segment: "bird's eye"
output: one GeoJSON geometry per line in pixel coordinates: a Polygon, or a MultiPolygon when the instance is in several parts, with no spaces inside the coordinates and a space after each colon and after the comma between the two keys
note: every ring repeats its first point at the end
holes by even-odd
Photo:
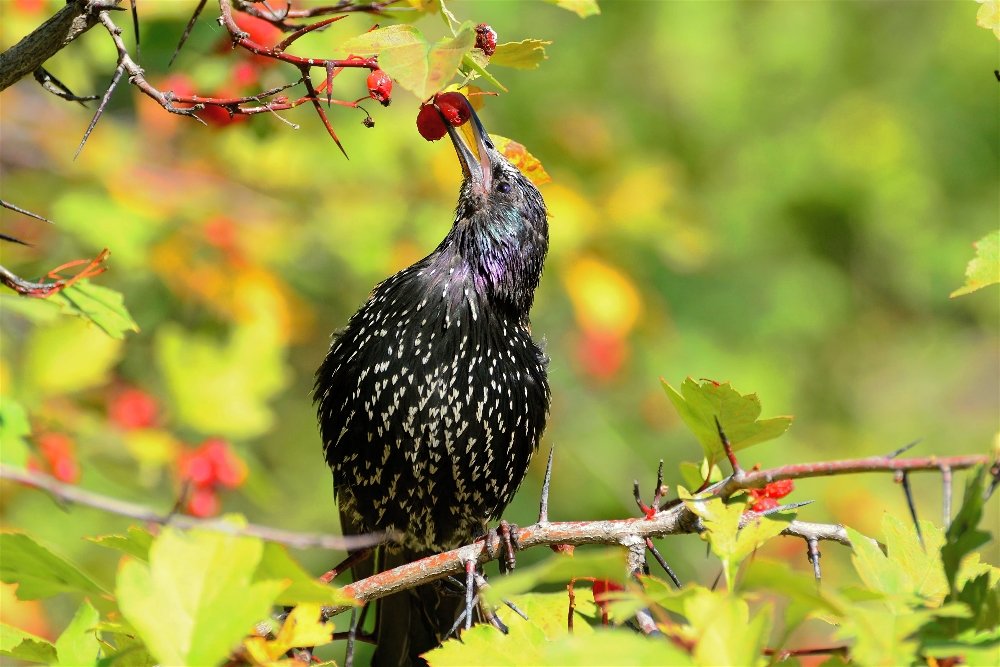
{"type": "Polygon", "coordinates": [[[511,189],[510,182],[502,181],[497,184],[497,190],[501,193],[509,193],[511,189]]]}

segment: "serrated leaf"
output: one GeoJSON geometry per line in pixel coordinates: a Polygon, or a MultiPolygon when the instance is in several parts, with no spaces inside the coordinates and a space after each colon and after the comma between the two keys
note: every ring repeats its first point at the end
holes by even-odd
{"type": "Polygon", "coordinates": [[[491,134],[490,137],[496,148],[501,153],[530,180],[536,185],[542,185],[552,180],[538,159],[534,156],[521,144],[508,138],[491,134]]]}
{"type": "Polygon", "coordinates": [[[507,576],[493,579],[484,593],[485,598],[495,604],[500,604],[503,600],[529,591],[541,584],[552,583],[565,585],[574,577],[592,577],[616,580],[623,578],[625,567],[625,559],[623,550],[618,548],[607,548],[599,550],[592,550],[569,557],[559,554],[553,554],[537,564],[518,570],[507,576]]]}
{"type": "Polygon", "coordinates": [[[322,583],[307,573],[288,553],[284,546],[269,542],[264,545],[263,554],[254,576],[254,581],[273,580],[284,580],[288,585],[277,598],[276,603],[289,606],[307,603],[319,603],[334,606],[357,604],[356,600],[345,594],[338,588],[332,585],[322,583]]]}
{"type": "Polygon", "coordinates": [[[601,14],[597,0],[547,0],[545,1],[577,14],[581,18],[585,18],[601,14]]]}
{"type": "Polygon", "coordinates": [[[732,502],[728,505],[719,497],[693,497],[681,486],[677,492],[688,508],[702,519],[705,529],[703,537],[709,541],[711,549],[721,560],[728,589],[732,589],[736,571],[742,560],[770,539],[781,533],[795,516],[792,512],[753,518],[741,529],[740,525],[744,518],[745,504],[741,502],[732,502]]]}
{"type": "Polygon", "coordinates": [[[657,637],[648,638],[626,629],[600,629],[593,633],[563,636],[554,640],[548,640],[543,632],[534,624],[513,617],[508,621],[505,615],[504,622],[509,624],[510,632],[507,636],[488,624],[477,625],[462,634],[461,639],[450,639],[440,647],[422,655],[432,667],[464,667],[475,664],[483,664],[483,656],[489,656],[489,665],[519,667],[526,665],[663,665],[680,666],[693,664],[690,656],[670,643],[657,637]]]}
{"type": "Polygon", "coordinates": [[[372,31],[351,39],[341,45],[341,51],[362,56],[378,56],[380,67],[400,86],[414,93],[418,98],[423,99],[440,90],[452,79],[465,55],[471,51],[475,43],[475,32],[472,24],[464,24],[453,38],[446,38],[432,45],[428,44],[418,29],[408,25],[394,25],[372,31]]]}
{"type": "Polygon", "coordinates": [[[739,590],[762,591],[771,595],[775,594],[789,599],[783,614],[783,634],[779,647],[799,625],[811,616],[820,618],[832,624],[836,624],[843,613],[842,608],[843,603],[832,593],[819,587],[812,576],[799,571],[792,570],[786,563],[757,558],[751,562],[741,578],[739,590]]]}
{"type": "Polygon", "coordinates": [[[252,576],[261,560],[263,545],[260,539],[198,530],[185,532],[166,526],[150,547],[148,565],[136,560],[126,560],[119,570],[116,592],[121,612],[141,636],[152,655],[165,664],[188,665],[212,665],[223,661],[257,621],[265,617],[287,583],[279,581],[252,582],[252,576]]]}
{"type": "Polygon", "coordinates": [[[949,590],[940,554],[940,550],[945,540],[942,531],[928,521],[920,521],[923,540],[922,545],[912,522],[905,522],[886,513],[882,521],[882,531],[887,549],[889,561],[907,576],[909,588],[907,592],[920,598],[925,605],[932,607],[940,606],[949,590]]]}
{"type": "Polygon", "coordinates": [[[535,39],[526,39],[521,41],[498,44],[494,53],[490,58],[489,64],[520,69],[536,69],[547,58],[545,47],[553,42],[535,39]]]}
{"type": "Polygon", "coordinates": [[[920,643],[913,638],[916,631],[934,615],[928,610],[914,612],[905,607],[893,614],[884,604],[863,603],[854,605],[847,609],[834,637],[853,640],[851,651],[852,664],[871,665],[914,665],[920,643]]]}
{"type": "Polygon", "coordinates": [[[78,610],[69,625],[62,633],[55,643],[55,647],[59,665],[67,667],[75,667],[85,665],[94,665],[99,659],[101,652],[101,645],[96,635],[95,628],[101,618],[98,612],[89,601],[85,600],[78,610]]]}
{"type": "Polygon", "coordinates": [[[696,642],[694,650],[695,663],[703,665],[756,666],[769,634],[771,614],[770,606],[766,605],[751,619],[747,602],[728,593],[696,588],[696,593],[685,598],[684,615],[689,625],[691,638],[696,642]]]}
{"type": "Polygon", "coordinates": [[[0,533],[0,581],[17,584],[17,597],[22,600],[33,600],[68,592],[102,595],[106,593],[105,589],[74,565],[38,543],[24,533],[0,533]]]}
{"type": "Polygon", "coordinates": [[[3,463],[22,467],[26,465],[29,447],[25,438],[30,435],[31,429],[27,414],[22,405],[17,401],[7,396],[2,396],[0,400],[0,459],[3,463]]]}
{"type": "Polygon", "coordinates": [[[124,304],[124,298],[122,294],[108,288],[94,284],[87,280],[80,280],[48,298],[50,302],[60,306],[63,312],[90,321],[111,337],[115,339],[123,339],[126,331],[138,332],[139,328],[124,304]]]}
{"type": "Polygon", "coordinates": [[[245,639],[244,646],[256,664],[271,665],[293,648],[322,646],[331,642],[334,628],[333,622],[321,622],[322,605],[318,603],[309,603],[296,606],[288,615],[274,639],[269,640],[264,637],[256,636],[245,639]]]}
{"type": "Polygon", "coordinates": [[[989,541],[991,534],[977,529],[982,517],[984,501],[983,495],[984,489],[985,466],[979,466],[968,475],[962,505],[945,534],[945,544],[941,548],[941,557],[952,600],[957,594],[957,581],[962,562],[971,552],[989,541]]]}
{"type": "Polygon", "coordinates": [[[965,284],[951,293],[951,298],[967,294],[992,284],[1000,283],[1000,231],[994,231],[973,244],[976,250],[976,256],[967,264],[965,284]]]}
{"type": "Polygon", "coordinates": [[[0,656],[5,656],[24,661],[51,664],[56,662],[56,651],[54,646],[47,640],[4,623],[0,623],[0,656]]]}
{"type": "Polygon", "coordinates": [[[715,421],[718,417],[734,452],[777,437],[784,433],[791,425],[792,417],[786,416],[760,420],[761,406],[756,393],[743,395],[734,390],[728,382],[718,383],[706,380],[699,384],[689,377],[683,382],[680,393],[665,381],[660,380],[668,397],[682,419],[697,437],[709,461],[714,462],[720,460],[725,456],[715,421]]]}
{"type": "Polygon", "coordinates": [[[135,557],[143,561],[148,561],[148,553],[153,540],[153,535],[145,529],[135,526],[130,526],[125,535],[115,534],[85,538],[88,540],[103,547],[116,550],[135,557]]]}

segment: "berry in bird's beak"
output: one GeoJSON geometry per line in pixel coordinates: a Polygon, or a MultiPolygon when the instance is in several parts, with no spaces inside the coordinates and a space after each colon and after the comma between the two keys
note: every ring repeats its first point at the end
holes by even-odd
{"type": "Polygon", "coordinates": [[[474,110],[465,96],[456,92],[437,93],[430,101],[424,103],[419,110],[416,123],[419,132],[427,141],[435,141],[443,137],[445,133],[450,135],[465,176],[486,192],[490,189],[492,181],[492,166],[488,151],[493,145],[474,110]]]}

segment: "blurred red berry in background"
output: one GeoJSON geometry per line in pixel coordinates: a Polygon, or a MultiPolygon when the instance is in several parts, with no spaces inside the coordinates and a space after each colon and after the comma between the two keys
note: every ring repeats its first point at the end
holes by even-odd
{"type": "Polygon", "coordinates": [[[112,423],[123,429],[128,430],[151,427],[156,423],[158,412],[158,406],[154,397],[138,388],[127,388],[113,394],[109,400],[108,409],[108,416],[112,423]]]}

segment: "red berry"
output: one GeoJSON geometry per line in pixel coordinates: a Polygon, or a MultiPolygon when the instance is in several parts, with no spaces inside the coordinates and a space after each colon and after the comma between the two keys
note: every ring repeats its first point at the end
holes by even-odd
{"type": "Polygon", "coordinates": [[[497,44],[497,33],[491,26],[485,23],[481,23],[476,28],[476,40],[475,47],[480,49],[484,52],[486,56],[492,56],[495,52],[497,44]]]}
{"type": "Polygon", "coordinates": [[[151,427],[156,421],[158,410],[157,403],[153,397],[140,389],[128,388],[113,396],[109,404],[108,413],[109,419],[119,427],[127,430],[151,427]]]}
{"type": "Polygon", "coordinates": [[[419,110],[416,122],[419,133],[428,141],[435,141],[441,139],[447,132],[445,124],[439,112],[430,104],[424,104],[419,110]]]}
{"type": "Polygon", "coordinates": [[[438,93],[433,100],[435,105],[442,112],[449,123],[453,126],[460,126],[469,120],[471,116],[471,107],[468,101],[462,94],[456,92],[438,93]]]}
{"type": "Polygon", "coordinates": [[[80,473],[79,467],[76,461],[74,443],[67,435],[60,433],[44,433],[37,438],[38,447],[48,469],[55,478],[65,483],[74,483],[79,479],[80,473]]]}
{"type": "Polygon", "coordinates": [[[281,29],[269,22],[257,17],[241,12],[233,12],[233,18],[238,27],[243,31],[247,33],[249,39],[265,47],[271,47],[277,44],[282,38],[283,34],[281,29]]]}
{"type": "Polygon", "coordinates": [[[790,494],[794,489],[794,484],[793,480],[790,479],[786,480],[781,480],[767,484],[764,488],[764,491],[767,496],[775,499],[782,498],[790,494]]]}
{"type": "Polygon", "coordinates": [[[187,509],[190,515],[202,518],[217,515],[220,509],[220,503],[217,494],[210,488],[195,488],[188,499],[187,505],[187,509]]]}
{"type": "Polygon", "coordinates": [[[189,480],[197,487],[202,488],[208,488],[214,485],[216,481],[215,469],[211,460],[199,450],[193,453],[186,455],[181,464],[181,475],[182,479],[189,480]]]}
{"type": "Polygon", "coordinates": [[[219,484],[228,488],[235,488],[239,486],[245,481],[247,474],[246,465],[238,457],[226,441],[219,438],[214,438],[205,441],[200,450],[202,454],[211,464],[215,481],[219,484]]]}
{"type": "Polygon", "coordinates": [[[64,456],[57,459],[51,463],[52,475],[60,481],[67,483],[75,483],[80,478],[80,471],[77,462],[72,458],[68,456],[64,456]]]}
{"type": "Polygon", "coordinates": [[[776,499],[769,497],[764,497],[757,500],[752,506],[753,511],[758,512],[764,512],[775,508],[780,505],[776,499]]]}
{"type": "Polygon", "coordinates": [[[623,586],[606,579],[596,579],[593,584],[593,593],[595,601],[600,604],[606,602],[607,592],[620,591],[624,590],[623,586]]]}
{"type": "Polygon", "coordinates": [[[257,85],[259,78],[259,73],[258,68],[254,62],[243,61],[238,63],[233,67],[231,75],[233,83],[240,89],[245,89],[257,85]]]}
{"type": "Polygon", "coordinates": [[[370,97],[384,106],[388,106],[391,101],[391,93],[393,84],[391,78],[381,69],[371,71],[367,78],[367,85],[370,97]]]}

